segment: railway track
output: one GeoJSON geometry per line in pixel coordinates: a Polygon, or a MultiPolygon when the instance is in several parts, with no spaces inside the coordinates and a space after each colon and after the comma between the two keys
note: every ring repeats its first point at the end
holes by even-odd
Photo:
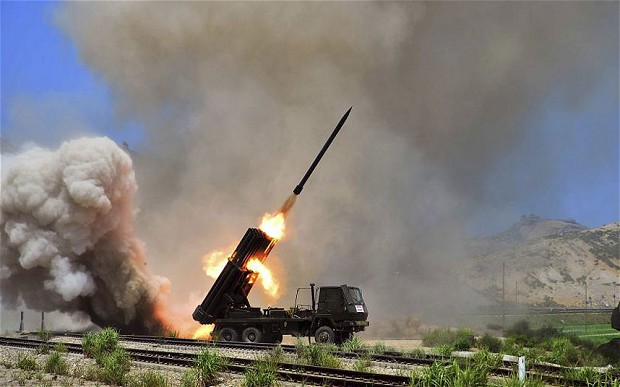
{"type": "MultiPolygon", "coordinates": [[[[357,371],[287,363],[279,363],[276,372],[281,380],[310,384],[359,387],[371,385],[376,386],[408,386],[410,378],[406,376],[361,372],[357,371]]],[[[187,367],[193,366],[196,355],[169,351],[126,348],[124,349],[133,361],[164,365],[187,367]]],[[[34,350],[47,343],[40,340],[0,337],[0,346],[10,346],[34,350]]],[[[254,365],[255,360],[224,356],[228,360],[227,371],[235,373],[243,373],[254,365]]],[[[82,353],[82,344],[65,343],[69,353],[82,353]]]]}
{"type": "MultiPolygon", "coordinates": [[[[342,386],[359,386],[371,384],[375,386],[399,386],[408,385],[410,378],[406,376],[364,372],[342,369],[336,369],[283,362],[279,364],[278,375],[280,379],[311,384],[342,386]]],[[[272,344],[229,342],[224,343],[200,340],[146,336],[132,336],[122,335],[118,338],[122,341],[148,344],[190,347],[196,349],[207,346],[222,348],[269,351],[277,346],[272,344]]],[[[357,359],[363,356],[374,362],[386,363],[399,366],[429,366],[437,362],[447,365],[452,363],[456,358],[444,357],[430,354],[423,357],[406,357],[398,353],[371,354],[358,352],[346,352],[334,351],[333,354],[341,358],[350,359],[357,359]]],[[[172,348],[163,348],[156,349],[124,348],[134,361],[185,367],[192,367],[196,353],[179,352],[172,348]]],[[[528,367],[528,375],[537,377],[548,383],[556,385],[567,385],[563,373],[569,368],[555,365],[533,364],[528,367]]],[[[228,372],[244,373],[256,360],[229,356],[224,356],[229,360],[228,372]]],[[[46,343],[39,340],[8,338],[0,337],[0,345],[20,346],[26,348],[35,349],[46,343]]],[[[516,373],[516,363],[509,361],[503,361],[500,366],[490,369],[490,374],[501,377],[510,377],[516,373]]],[[[82,354],[82,344],[66,343],[69,352],[82,354]]],[[[295,346],[289,345],[282,345],[283,352],[291,353],[296,351],[295,346]]],[[[588,386],[587,382],[571,381],[571,386],[588,386]]],[[[81,334],[61,334],[65,337],[82,338],[81,334]]]]}

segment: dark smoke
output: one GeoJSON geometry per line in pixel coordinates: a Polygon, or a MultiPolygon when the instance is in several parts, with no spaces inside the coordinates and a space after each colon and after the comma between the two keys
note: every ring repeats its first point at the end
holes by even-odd
{"type": "MultiPolygon", "coordinates": [[[[64,3],[57,20],[76,45],[84,62],[109,83],[121,116],[140,119],[149,129],[149,140],[136,159],[137,176],[141,185],[139,231],[144,236],[156,270],[171,277],[178,301],[188,301],[187,315],[210,284],[199,270],[201,256],[211,249],[231,244],[264,213],[276,208],[297,183],[331,129],[349,105],[355,106],[347,124],[309,182],[288,220],[287,235],[275,252],[292,288],[314,282],[321,284],[348,283],[362,285],[372,316],[451,312],[479,300],[455,281],[465,252],[461,242],[465,221],[484,205],[483,189],[495,165],[533,131],[527,120],[543,116],[546,99],[555,94],[567,110],[579,109],[594,88],[605,82],[618,85],[618,2],[422,2],[168,3],[64,3]]],[[[503,192],[528,192],[511,186],[508,178],[503,192]]],[[[519,165],[507,165],[506,177],[519,171],[519,165]]]]}
{"type": "Polygon", "coordinates": [[[106,138],[72,140],[66,142],[56,151],[37,148],[15,155],[3,155],[0,235],[2,244],[0,274],[3,307],[16,308],[22,303],[28,308],[45,311],[77,312],[86,313],[94,323],[100,326],[113,326],[126,333],[157,333],[163,328],[156,312],[158,297],[168,281],[164,278],[153,276],[146,270],[142,244],[135,236],[133,230],[133,198],[137,187],[130,157],[113,142],[106,138]]]}

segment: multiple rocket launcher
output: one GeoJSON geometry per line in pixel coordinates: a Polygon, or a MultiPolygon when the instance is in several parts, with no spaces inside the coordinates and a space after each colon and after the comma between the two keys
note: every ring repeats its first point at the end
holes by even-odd
{"type": "MultiPolygon", "coordinates": [[[[250,307],[248,296],[258,274],[246,268],[248,262],[252,257],[264,262],[278,240],[273,238],[256,228],[249,228],[228,260],[225,266],[201,304],[197,306],[192,316],[194,320],[204,324],[213,324],[217,319],[224,318],[228,309],[250,307]]],[[[349,108],[337,125],[302,179],[293,191],[294,195],[298,196],[302,191],[306,182],[346,121],[352,108],[349,108]]]]}

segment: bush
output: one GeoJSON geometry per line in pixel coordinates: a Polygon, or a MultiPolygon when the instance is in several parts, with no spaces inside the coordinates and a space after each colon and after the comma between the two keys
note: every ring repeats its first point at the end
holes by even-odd
{"type": "Polygon", "coordinates": [[[119,334],[115,329],[111,328],[107,328],[97,333],[94,337],[93,348],[93,355],[98,365],[102,365],[105,358],[116,350],[118,346],[118,342],[119,334]]]}
{"type": "Polygon", "coordinates": [[[52,335],[51,331],[47,330],[41,330],[37,332],[37,335],[41,340],[46,342],[50,340],[52,336],[52,335]]]}
{"type": "Polygon", "coordinates": [[[67,361],[61,356],[59,352],[53,351],[47,358],[44,366],[44,370],[49,373],[60,375],[67,375],[69,367],[67,361]]]}
{"type": "Polygon", "coordinates": [[[227,360],[218,354],[215,350],[211,350],[208,348],[204,348],[200,353],[196,359],[194,367],[196,377],[196,381],[199,386],[206,386],[212,384],[220,373],[227,365],[227,360]]]}
{"type": "Polygon", "coordinates": [[[122,385],[124,375],[130,370],[131,362],[130,358],[122,348],[115,348],[112,353],[102,357],[101,363],[100,380],[109,384],[122,385]]]}
{"type": "Polygon", "coordinates": [[[452,344],[455,350],[462,351],[470,350],[469,349],[474,346],[475,342],[475,337],[474,333],[471,329],[463,328],[458,330],[455,334],[455,338],[452,344]]]}
{"type": "Polygon", "coordinates": [[[18,356],[17,366],[22,370],[27,371],[35,371],[39,368],[37,363],[34,357],[28,354],[21,354],[21,352],[18,356]]]}
{"type": "Polygon", "coordinates": [[[452,344],[454,341],[456,336],[455,332],[454,332],[449,329],[437,328],[423,335],[422,342],[424,346],[429,347],[434,347],[447,344],[452,344]]]}
{"type": "Polygon", "coordinates": [[[502,340],[488,333],[487,332],[477,340],[477,347],[481,349],[485,349],[491,352],[498,353],[502,350],[502,340]]]}

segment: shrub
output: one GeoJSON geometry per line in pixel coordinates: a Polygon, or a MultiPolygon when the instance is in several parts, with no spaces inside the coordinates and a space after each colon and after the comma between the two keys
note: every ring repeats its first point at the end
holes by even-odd
{"type": "Polygon", "coordinates": [[[101,358],[100,380],[109,384],[122,385],[124,375],[130,370],[131,362],[130,358],[122,348],[115,348],[113,352],[101,358]]]}
{"type": "Polygon", "coordinates": [[[205,347],[196,358],[194,367],[196,375],[196,381],[199,386],[206,386],[211,384],[216,379],[219,374],[227,365],[227,360],[221,356],[214,350],[205,347]]]}
{"type": "Polygon", "coordinates": [[[488,333],[487,332],[477,340],[477,347],[481,349],[485,349],[491,352],[498,353],[502,350],[502,340],[488,333]]]}
{"type": "Polygon", "coordinates": [[[44,366],[44,370],[49,373],[53,373],[59,375],[67,375],[69,367],[67,361],[61,356],[59,352],[53,351],[47,358],[44,366]]]}
{"type": "Polygon", "coordinates": [[[458,330],[455,334],[455,338],[452,344],[455,350],[462,351],[470,350],[469,349],[474,346],[475,342],[475,337],[474,333],[471,329],[463,328],[458,330]]]}
{"type": "Polygon", "coordinates": [[[43,341],[48,341],[51,339],[52,335],[51,331],[47,330],[41,330],[37,332],[37,336],[43,341]]]}
{"type": "Polygon", "coordinates": [[[437,328],[423,335],[422,342],[424,346],[429,347],[434,347],[446,344],[453,344],[455,337],[455,333],[449,329],[437,328]]]}
{"type": "Polygon", "coordinates": [[[17,366],[22,370],[27,371],[35,371],[39,368],[37,363],[34,357],[28,354],[21,354],[21,352],[18,356],[17,366]]]}
{"type": "Polygon", "coordinates": [[[119,335],[115,329],[111,328],[106,328],[98,333],[94,336],[93,347],[93,355],[98,365],[103,365],[104,359],[114,352],[117,348],[119,335]]]}

